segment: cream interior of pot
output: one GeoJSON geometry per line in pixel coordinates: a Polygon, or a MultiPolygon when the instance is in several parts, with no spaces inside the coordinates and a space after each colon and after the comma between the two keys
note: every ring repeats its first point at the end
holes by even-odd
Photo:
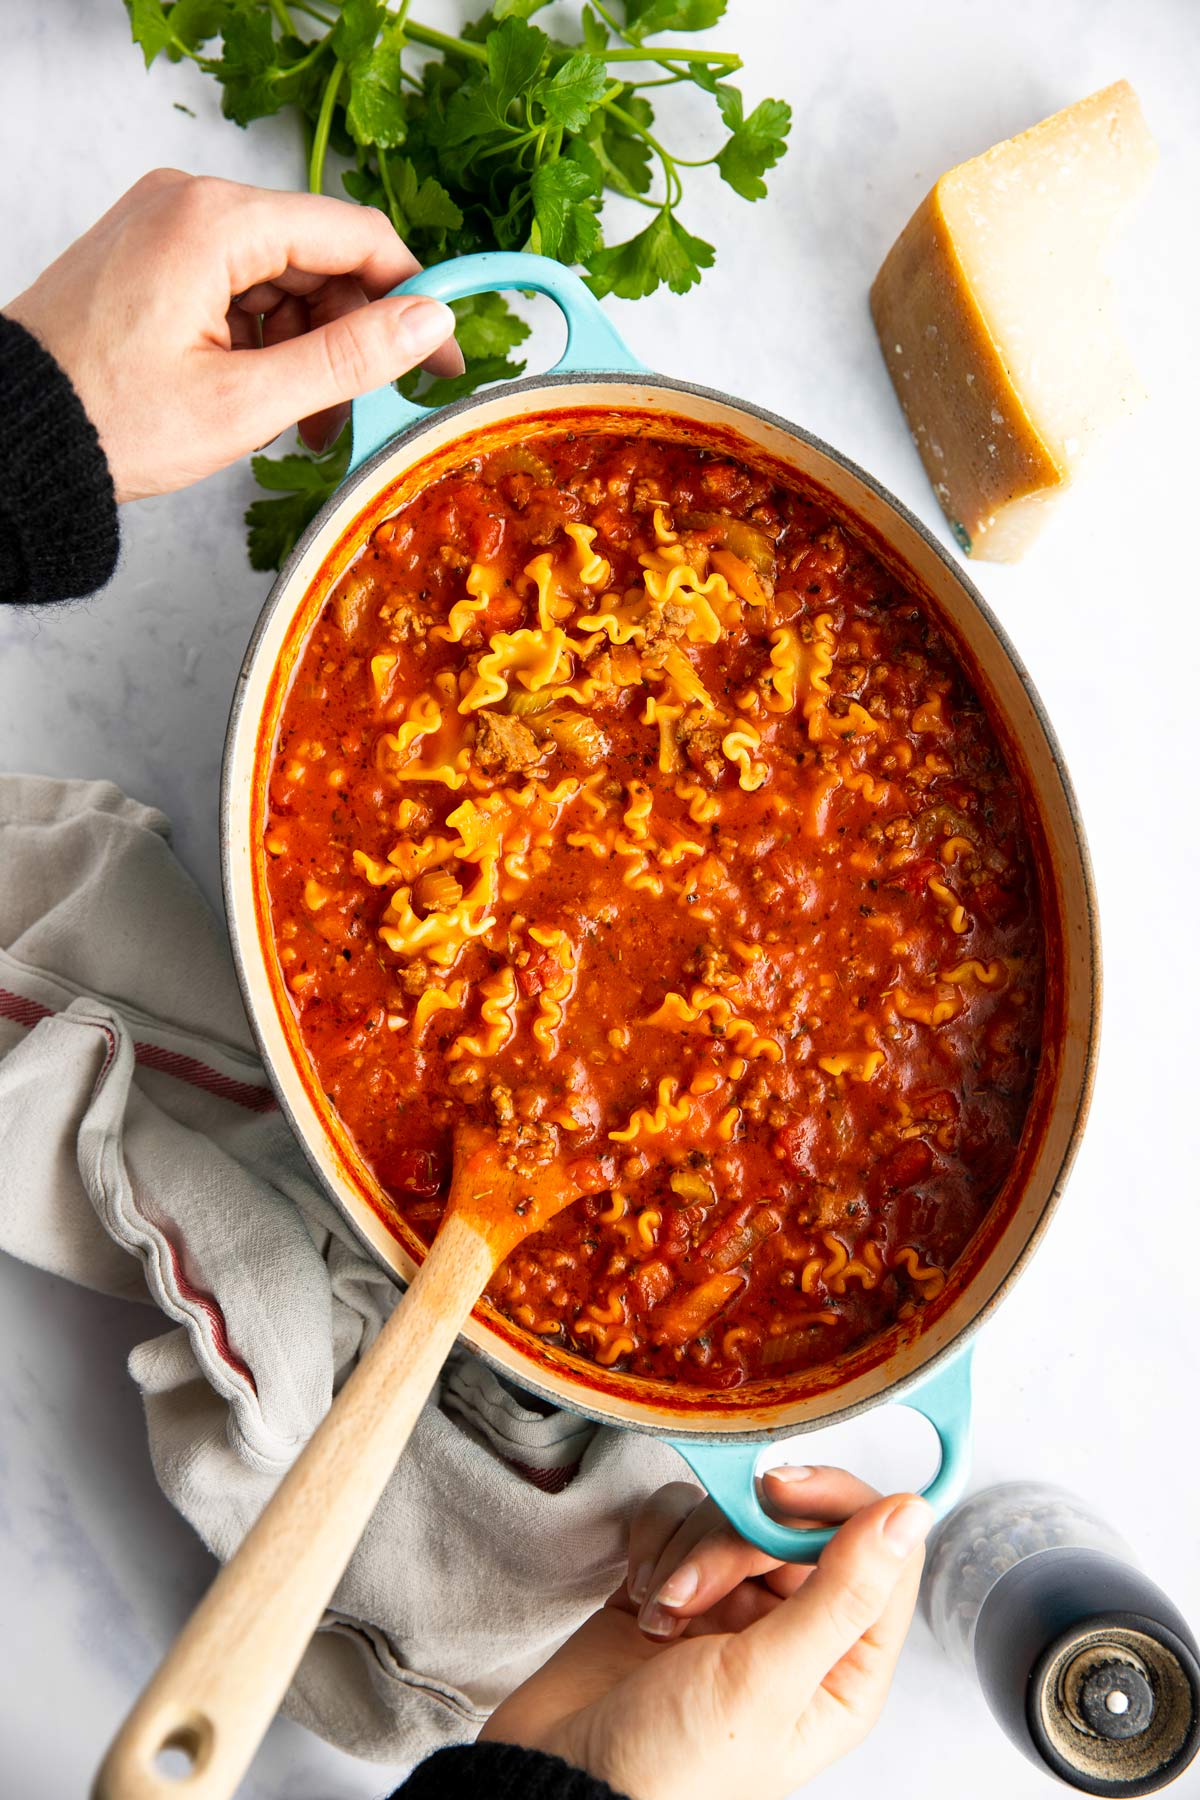
{"type": "Polygon", "coordinates": [[[998,628],[958,570],[888,496],[818,443],[721,397],[647,378],[525,382],[431,419],[379,454],[351,479],[274,589],[242,671],[227,745],[224,788],[225,876],[229,923],[251,1019],[283,1107],[324,1183],[370,1253],[402,1281],[414,1273],[413,1240],[383,1218],[377,1185],[310,1075],[271,956],[259,875],[265,771],[290,664],[321,599],[371,529],[426,478],[423,467],[432,458],[438,473],[494,433],[511,443],[554,427],[553,414],[598,409],[597,428],[717,437],[726,450],[809,489],[868,538],[871,548],[939,616],[988,708],[1022,790],[1039,873],[1050,973],[1043,1058],[1022,1144],[1008,1184],[954,1269],[943,1295],[920,1315],[834,1362],[780,1382],[711,1395],[611,1373],[566,1352],[551,1350],[482,1302],[464,1332],[468,1342],[515,1380],[576,1411],[679,1436],[799,1432],[854,1414],[943,1360],[996,1303],[1035,1243],[1066,1177],[1086,1108],[1097,1025],[1098,947],[1090,873],[1068,779],[1036,694],[998,628]]]}

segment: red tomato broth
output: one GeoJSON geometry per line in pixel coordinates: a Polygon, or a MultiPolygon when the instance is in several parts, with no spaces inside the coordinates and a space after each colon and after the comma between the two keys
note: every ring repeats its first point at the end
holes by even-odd
{"type": "MultiPolygon", "coordinates": [[[[572,1154],[619,1151],[618,1195],[582,1200],[508,1260],[490,1296],[503,1314],[612,1370],[716,1391],[814,1368],[919,1315],[991,1209],[1013,1165],[1032,1093],[1042,1027],[1043,947],[1033,862],[1016,787],[982,706],[929,613],[817,499],[697,444],[623,435],[602,431],[551,432],[532,440],[552,479],[538,481],[505,450],[417,487],[341,578],[296,657],[274,748],[265,832],[271,920],[301,1039],[329,1102],[397,1212],[428,1243],[447,1187],[450,1127],[463,1110],[495,1121],[498,1086],[513,1098],[509,1131],[560,1137],[572,1154]],[[466,979],[465,1006],[434,1013],[413,1045],[407,967],[378,937],[390,889],[369,884],[352,860],[357,849],[382,866],[398,844],[441,834],[461,800],[531,785],[515,770],[459,788],[399,781],[378,748],[437,673],[479,656],[491,635],[537,624],[537,592],[521,571],[539,554],[568,569],[566,523],[593,524],[618,596],[642,579],[637,553],[653,550],[655,499],[701,561],[730,537],[729,519],[765,532],[769,548],[734,531],[774,573],[774,593],[711,644],[682,640],[684,655],[734,729],[748,717],[760,731],[767,781],[746,792],[735,763],[695,732],[678,775],[658,769],[659,730],[642,722],[649,685],[632,685],[578,710],[604,725],[610,828],[629,841],[630,781],[649,791],[658,842],[690,841],[660,894],[624,881],[635,859],[564,842],[591,814],[575,800],[562,807],[550,856],[493,911],[497,925],[429,978],[446,987],[466,979]],[[801,708],[738,707],[767,667],[772,630],[831,645],[830,695],[814,736],[801,708]],[[567,933],[578,966],[551,1055],[531,1034],[555,964],[528,926],[567,933]],[[516,982],[512,1036],[486,1059],[453,1048],[481,1034],[479,985],[509,967],[516,982]],[[503,577],[460,646],[435,639],[477,561],[503,577]],[[619,1146],[607,1135],[653,1107],[664,1076],[692,1106],[659,1133],[619,1146]],[[913,754],[910,768],[885,768],[872,732],[850,709],[865,702],[913,754]],[[711,1000],[683,1030],[645,1023],[671,992],[691,998],[700,988],[711,1000]],[[382,652],[397,660],[377,701],[369,660],[382,652]],[[971,963],[1003,977],[935,982],[937,974],[971,963]],[[896,1011],[897,991],[910,1011],[958,1005],[935,1026],[896,1011]],[[546,1112],[575,1105],[583,1131],[554,1130],[546,1112]],[[423,807],[406,836],[395,824],[401,799],[423,807]],[[699,824],[690,812],[715,794],[722,816],[699,824]],[[878,1069],[865,1074],[868,1030],[883,1048],[878,1069]],[[967,926],[929,886],[931,878],[964,906],[967,926]],[[708,1183],[709,1198],[675,1192],[689,1175],[708,1183]],[[711,863],[713,883],[697,884],[686,871],[711,863]],[[780,1057],[738,1051],[773,1040],[780,1057]],[[733,1140],[716,1133],[736,1105],[733,1140]],[[819,1064],[857,1056],[841,1074],[819,1064]],[[306,905],[309,880],[328,898],[306,905]]],[[[596,773],[586,756],[545,739],[534,774],[546,789],[596,773]]],[[[594,615],[600,599],[578,584],[573,619],[594,615]]]]}

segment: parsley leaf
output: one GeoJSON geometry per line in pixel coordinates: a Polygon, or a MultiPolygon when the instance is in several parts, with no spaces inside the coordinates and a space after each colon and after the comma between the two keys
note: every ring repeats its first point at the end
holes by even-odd
{"type": "Polygon", "coordinates": [[[256,119],[276,113],[289,97],[282,81],[272,78],[278,67],[277,49],[270,16],[263,12],[238,10],[225,23],[222,35],[222,56],[214,71],[223,88],[222,111],[235,123],[244,126],[256,119]]]}
{"type": "Polygon", "coordinates": [[[584,4],[581,16],[581,28],[584,47],[594,54],[602,55],[608,45],[610,34],[607,26],[603,24],[590,5],[584,4]]]}
{"type": "Polygon", "coordinates": [[[541,253],[568,264],[586,261],[601,246],[600,227],[592,205],[597,197],[597,185],[589,172],[576,161],[561,159],[555,162],[542,164],[535,172],[530,185],[537,237],[532,246],[541,253]]]}
{"type": "Polygon", "coordinates": [[[227,18],[236,4],[236,0],[175,0],[169,15],[170,30],[176,43],[192,50],[221,34],[227,18]]]}
{"type": "Polygon", "coordinates": [[[342,183],[345,190],[350,197],[361,204],[374,206],[384,212],[388,211],[387,196],[380,178],[366,169],[359,168],[346,171],[342,177],[342,183]]]}
{"type": "Polygon", "coordinates": [[[370,50],[384,21],[386,9],[379,0],[343,0],[338,18],[331,35],[331,47],[335,56],[349,66],[370,50]]]}
{"type": "Polygon", "coordinates": [[[493,354],[505,355],[528,337],[530,329],[527,324],[511,312],[503,295],[496,293],[485,293],[454,302],[453,307],[459,322],[456,337],[464,356],[469,359],[493,354]]]}
{"type": "Polygon", "coordinates": [[[142,48],[146,69],[150,67],[159,54],[167,48],[172,38],[172,27],[164,11],[162,0],[128,0],[133,41],[142,48]]]}
{"type": "Polygon", "coordinates": [[[598,149],[618,179],[613,183],[619,187],[623,181],[634,194],[643,195],[649,192],[652,184],[652,151],[645,135],[653,128],[654,116],[651,104],[643,97],[625,90],[618,98],[621,110],[638,130],[608,111],[600,116],[598,149]]]}
{"type": "Polygon", "coordinates": [[[261,455],[251,458],[251,469],[259,485],[282,497],[254,500],[245,513],[251,567],[260,570],[280,568],[311,520],[341,483],[348,467],[351,443],[350,425],[346,426],[326,453],[316,456],[293,453],[274,459],[261,455]]]}
{"type": "Polygon", "coordinates": [[[606,85],[605,64],[599,56],[577,52],[568,58],[548,80],[542,80],[532,89],[530,98],[539,102],[547,116],[570,132],[577,132],[583,128],[592,113],[604,96],[606,85]]]}
{"type": "Polygon", "coordinates": [[[387,167],[397,212],[396,228],[402,237],[418,232],[455,232],[463,225],[463,214],[446,189],[432,175],[420,180],[412,162],[406,159],[394,164],[389,160],[387,167]]]}
{"type": "Polygon", "coordinates": [[[702,269],[711,266],[715,255],[712,245],[688,233],[669,209],[664,207],[645,230],[621,244],[594,253],[588,262],[590,288],[599,298],[611,293],[628,300],[651,294],[663,282],[676,294],[682,294],[699,281],[702,269]]]}
{"type": "Polygon", "coordinates": [[[466,370],[459,375],[437,379],[429,383],[420,382],[415,371],[401,378],[398,386],[405,396],[431,408],[448,405],[471,394],[484,384],[515,379],[524,371],[524,365],[499,356],[475,358],[468,361],[466,370]]]}
{"type": "Polygon", "coordinates": [[[726,9],[727,0],[625,0],[625,19],[629,35],[639,40],[659,32],[693,32],[708,29],[721,19],[726,9]]]}
{"type": "Polygon", "coordinates": [[[752,201],[762,198],[767,192],[763,176],[783,156],[791,123],[791,107],[784,102],[770,99],[762,101],[748,117],[743,117],[743,98],[738,88],[722,84],[715,89],[722,117],[733,133],[714,160],[723,179],[742,197],[752,201]]]}
{"type": "MultiPolygon", "coordinates": [[[[593,292],[635,298],[664,286],[685,293],[713,261],[713,246],[686,231],[676,216],[691,169],[706,165],[672,153],[656,124],[649,89],[686,82],[713,100],[730,135],[707,163],[740,195],[755,200],[785,147],[791,112],[781,101],[765,100],[747,115],[740,90],[728,85],[741,60],[730,51],[652,43],[655,32],[702,32],[723,18],[724,0],[559,0],[555,36],[530,22],[550,0],[475,0],[472,18],[446,30],[420,21],[420,0],[123,0],[144,61],[192,59],[221,85],[223,112],[240,125],[286,111],[301,124],[309,190],[326,191],[332,157],[343,158],[342,185],[351,198],[384,211],[421,261],[527,246],[585,270],[593,292]],[[645,228],[622,243],[605,247],[600,213],[612,193],[648,208],[645,228]]],[[[256,457],[254,471],[270,495],[249,509],[251,552],[256,568],[281,560],[346,468],[349,435],[323,456],[256,457]]],[[[490,294],[457,303],[458,337],[467,366],[463,375],[439,382],[416,370],[397,383],[402,393],[438,405],[523,370],[513,352],[528,333],[505,296],[490,294]]]]}
{"type": "Polygon", "coordinates": [[[488,68],[498,116],[503,121],[506,117],[509,105],[526,91],[537,74],[550,43],[546,33],[519,17],[510,17],[487,37],[486,45],[488,68]]]}
{"type": "Polygon", "coordinates": [[[403,102],[401,58],[406,41],[402,25],[393,17],[384,27],[376,43],[373,37],[349,64],[350,96],[346,111],[346,123],[351,136],[359,145],[376,145],[384,149],[396,148],[405,142],[407,131],[403,102]]]}
{"type": "Polygon", "coordinates": [[[457,174],[464,172],[480,144],[495,135],[504,133],[508,128],[505,111],[500,108],[495,90],[490,82],[477,80],[465,84],[451,95],[439,135],[439,146],[443,156],[457,147],[460,155],[447,159],[447,166],[457,174]]]}

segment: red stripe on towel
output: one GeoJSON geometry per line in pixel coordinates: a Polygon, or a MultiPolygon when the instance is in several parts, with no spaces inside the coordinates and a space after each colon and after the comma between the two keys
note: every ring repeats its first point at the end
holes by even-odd
{"type": "MultiPolygon", "coordinates": [[[[269,1088],[238,1080],[223,1074],[192,1057],[144,1042],[134,1042],[135,1061],[147,1068],[165,1074],[216,1097],[256,1113],[266,1113],[277,1109],[277,1101],[269,1088]]],[[[0,1016],[29,1030],[54,1013],[52,1008],[0,987],[0,1016]]]]}
{"type": "MultiPolygon", "coordinates": [[[[137,1041],[134,1054],[138,1063],[255,1112],[264,1113],[278,1107],[272,1091],[230,1078],[188,1056],[137,1041]]],[[[224,1316],[216,1302],[193,1287],[184,1275],[176,1248],[170,1244],[174,1276],[182,1298],[203,1312],[208,1319],[215,1351],[257,1391],[252,1372],[229,1344],[224,1316]]],[[[509,1466],[524,1480],[551,1496],[563,1492],[577,1475],[579,1464],[543,1469],[511,1460],[509,1466]]],[[[54,1013],[52,1008],[0,987],[0,1016],[30,1030],[54,1013]]],[[[110,1060],[115,1048],[110,1033],[110,1060]]]]}
{"type": "Polygon", "coordinates": [[[195,1287],[184,1272],[179,1248],[167,1238],[175,1284],[182,1300],[203,1314],[208,1323],[214,1350],[226,1364],[245,1379],[256,1395],[257,1387],[251,1369],[231,1347],[222,1309],[214,1298],[195,1287]]]}
{"type": "Polygon", "coordinates": [[[4,989],[0,989],[0,1016],[9,1019],[17,1024],[30,1029],[47,1017],[52,1016],[52,1009],[41,1004],[4,989]]]}
{"type": "Polygon", "coordinates": [[[137,1041],[134,1046],[136,1060],[143,1066],[168,1075],[246,1109],[260,1113],[277,1110],[277,1102],[271,1090],[223,1075],[187,1055],[137,1041]]]}
{"type": "MultiPolygon", "coordinates": [[[[138,1042],[134,1047],[137,1061],[258,1112],[276,1104],[268,1091],[229,1078],[189,1057],[138,1042]]],[[[216,1301],[193,1286],[183,1271],[179,1250],[168,1241],[175,1281],[181,1298],[200,1311],[207,1319],[215,1352],[257,1392],[252,1372],[230,1345],[224,1316],[216,1301]]],[[[0,987],[0,1016],[30,1030],[54,1013],[50,1007],[0,987]]],[[[116,1051],[116,1039],[111,1029],[103,1028],[110,1047],[101,1080],[116,1051]]]]}

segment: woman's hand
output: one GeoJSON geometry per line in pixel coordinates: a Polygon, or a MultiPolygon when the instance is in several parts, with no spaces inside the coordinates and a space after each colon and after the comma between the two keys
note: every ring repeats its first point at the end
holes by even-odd
{"type": "Polygon", "coordinates": [[[314,448],[331,441],[345,419],[349,400],[425,362],[435,374],[461,371],[450,308],[428,298],[381,298],[420,266],[379,210],[326,197],[270,191],[167,169],[148,174],[4,311],[36,336],[70,377],[101,439],[119,502],[185,487],[268,442],[298,419],[314,448]]]}
{"type": "Polygon", "coordinates": [[[774,1471],[764,1483],[772,1508],[790,1523],[823,1523],[849,1517],[814,1567],[780,1564],[747,1545],[689,1485],[673,1484],[652,1498],[633,1522],[628,1584],[497,1710],[480,1736],[546,1750],[590,1771],[635,1800],[773,1800],[807,1781],[864,1739],[881,1710],[915,1603],[931,1509],[911,1494],[882,1500],[841,1470],[774,1471]],[[642,1609],[640,1626],[631,1587],[642,1609]]]}

